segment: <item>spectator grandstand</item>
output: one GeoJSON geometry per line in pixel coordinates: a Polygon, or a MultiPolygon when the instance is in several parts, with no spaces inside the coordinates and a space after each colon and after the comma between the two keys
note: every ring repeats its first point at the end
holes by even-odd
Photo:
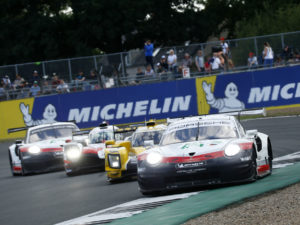
{"type": "MultiPolygon", "coordinates": [[[[220,48],[220,41],[211,42],[192,44],[187,43],[185,46],[172,46],[168,47],[158,46],[153,50],[154,75],[149,76],[148,73],[141,73],[141,71],[146,71],[146,62],[144,49],[137,49],[119,53],[98,55],[85,57],[46,61],[39,62],[0,66],[0,76],[1,80],[0,93],[0,101],[11,99],[22,98],[32,96],[30,90],[35,80],[41,89],[37,94],[42,95],[56,94],[64,92],[87,91],[120,86],[135,85],[152,82],[160,82],[165,80],[182,79],[182,62],[184,62],[184,55],[189,56],[192,61],[192,65],[188,64],[191,77],[208,75],[212,72],[211,65],[211,59],[216,49],[220,48]],[[161,66],[165,61],[161,58],[167,58],[171,49],[177,57],[177,66],[175,70],[165,69],[161,66]],[[200,70],[194,61],[200,49],[204,60],[204,68],[200,70]],[[65,89],[70,91],[58,91],[57,86],[61,84],[60,80],[64,80],[63,85],[69,87],[65,89]],[[85,79],[77,79],[79,74],[86,75],[85,79]]],[[[236,71],[259,69],[263,68],[264,63],[263,58],[264,43],[269,42],[274,53],[274,62],[271,66],[286,66],[300,62],[300,31],[238,39],[226,40],[230,51],[230,56],[228,56],[228,68],[224,69],[222,67],[216,72],[221,73],[225,73],[236,71]],[[253,66],[249,66],[249,52],[256,57],[257,65],[253,66]]]]}

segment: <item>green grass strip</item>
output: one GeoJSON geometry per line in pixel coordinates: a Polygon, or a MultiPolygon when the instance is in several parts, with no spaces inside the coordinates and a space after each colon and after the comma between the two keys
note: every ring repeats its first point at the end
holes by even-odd
{"type": "Polygon", "coordinates": [[[300,182],[300,163],[274,170],[272,175],[252,183],[214,189],[202,192],[186,199],[179,200],[133,216],[132,217],[116,220],[110,223],[116,225],[178,225],[209,212],[222,208],[236,202],[278,189],[300,182]]]}

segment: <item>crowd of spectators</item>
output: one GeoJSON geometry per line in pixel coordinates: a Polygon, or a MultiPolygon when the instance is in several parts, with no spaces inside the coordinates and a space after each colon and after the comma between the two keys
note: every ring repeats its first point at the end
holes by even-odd
{"type": "MultiPolygon", "coordinates": [[[[224,37],[220,37],[219,45],[213,46],[211,54],[205,55],[202,49],[198,49],[194,57],[193,57],[187,52],[185,52],[183,58],[179,60],[174,49],[167,50],[166,55],[162,55],[158,62],[155,63],[156,68],[153,68],[153,53],[154,47],[150,40],[146,42],[144,47],[146,60],[146,64],[144,70],[139,66],[137,70],[135,83],[140,83],[141,80],[145,79],[154,78],[162,80],[178,78],[182,78],[184,75],[184,69],[187,68],[190,74],[205,75],[217,73],[221,73],[224,71],[233,71],[235,68],[229,44],[224,37]]],[[[275,66],[286,65],[292,62],[300,61],[300,53],[287,46],[285,46],[281,53],[276,55],[268,42],[265,42],[261,56],[257,57],[254,52],[249,52],[248,58],[245,56],[248,69],[256,69],[260,67],[271,67],[275,66]]]]}
{"type": "Polygon", "coordinates": [[[68,93],[72,91],[78,91],[97,90],[101,88],[97,74],[96,70],[91,70],[90,75],[86,78],[81,70],[72,82],[66,83],[64,79],[59,77],[56,73],[53,73],[51,77],[44,75],[43,77],[35,70],[30,77],[26,81],[20,74],[16,74],[13,83],[8,75],[6,75],[1,79],[0,90],[0,100],[14,99],[19,98],[35,97],[41,95],[57,94],[68,93]]]}
{"type": "MultiPolygon", "coordinates": [[[[192,76],[194,73],[198,76],[219,73],[226,71],[232,71],[234,68],[229,41],[228,43],[223,36],[221,37],[218,45],[211,47],[211,53],[205,54],[206,50],[202,49],[196,49],[195,53],[191,52],[180,52],[180,57],[178,57],[174,49],[170,49],[158,57],[153,57],[160,51],[155,51],[154,45],[149,39],[145,42],[144,47],[145,61],[146,63],[144,67],[137,67],[135,79],[131,82],[126,82],[123,84],[139,84],[146,81],[155,79],[160,80],[166,80],[192,76]]],[[[119,78],[113,76],[108,78],[98,74],[99,73],[93,68],[87,76],[83,71],[78,71],[71,82],[55,73],[50,76],[45,75],[41,76],[37,70],[34,70],[32,74],[29,78],[25,79],[20,74],[16,74],[14,80],[12,76],[4,75],[0,80],[0,100],[31,97],[35,97],[41,95],[69,93],[75,91],[84,91],[97,90],[103,88],[107,88],[115,86],[116,82],[120,82],[119,78]]],[[[300,53],[295,49],[287,45],[281,51],[275,53],[270,44],[265,42],[261,54],[257,55],[252,51],[247,54],[245,62],[249,70],[261,67],[268,67],[286,65],[291,63],[300,61],[300,53]]]]}

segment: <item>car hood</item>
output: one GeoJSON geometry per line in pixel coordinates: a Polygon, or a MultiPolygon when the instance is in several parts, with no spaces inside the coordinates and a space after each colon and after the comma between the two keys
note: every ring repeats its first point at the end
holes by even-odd
{"type": "Polygon", "coordinates": [[[168,157],[187,157],[193,154],[193,156],[216,152],[224,150],[225,146],[235,140],[233,139],[217,139],[213,140],[205,140],[190,142],[180,143],[161,146],[146,151],[148,152],[152,151],[156,151],[160,152],[163,156],[168,157]]]}
{"type": "Polygon", "coordinates": [[[25,144],[24,147],[32,146],[35,145],[39,146],[41,148],[45,147],[49,148],[53,148],[56,147],[54,148],[63,147],[60,145],[64,145],[66,140],[71,139],[71,137],[68,137],[64,138],[54,139],[41,141],[28,144],[25,144]]]}

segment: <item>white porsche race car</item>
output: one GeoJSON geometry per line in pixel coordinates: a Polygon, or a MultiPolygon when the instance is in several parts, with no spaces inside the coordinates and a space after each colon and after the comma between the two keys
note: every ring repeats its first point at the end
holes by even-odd
{"type": "Polygon", "coordinates": [[[105,156],[104,151],[106,147],[105,142],[109,140],[120,140],[122,137],[122,135],[115,132],[118,128],[118,127],[103,123],[96,127],[91,130],[88,130],[84,132],[81,131],[77,134],[81,134],[85,133],[89,135],[84,139],[76,140],[75,135],[72,141],[64,145],[64,167],[67,175],[70,176],[75,175],[81,171],[86,171],[103,170],[104,172],[105,166],[105,156]]]}
{"type": "Polygon", "coordinates": [[[10,146],[8,150],[9,158],[11,169],[13,175],[23,175],[27,174],[53,171],[60,170],[64,168],[63,154],[63,144],[65,144],[66,140],[70,140],[72,137],[72,133],[80,130],[74,123],[68,122],[58,122],[50,124],[45,124],[32,127],[26,127],[9,129],[7,133],[15,132],[23,130],[28,130],[24,140],[17,140],[14,144],[10,146]]]}
{"type": "Polygon", "coordinates": [[[260,177],[271,174],[272,170],[272,161],[273,157],[271,143],[269,136],[254,130],[245,131],[241,124],[235,117],[226,115],[209,115],[207,116],[200,116],[177,120],[169,125],[162,138],[159,146],[145,151],[138,156],[138,180],[140,191],[144,194],[148,194],[159,191],[163,191],[180,188],[218,184],[253,181],[260,177]]]}

